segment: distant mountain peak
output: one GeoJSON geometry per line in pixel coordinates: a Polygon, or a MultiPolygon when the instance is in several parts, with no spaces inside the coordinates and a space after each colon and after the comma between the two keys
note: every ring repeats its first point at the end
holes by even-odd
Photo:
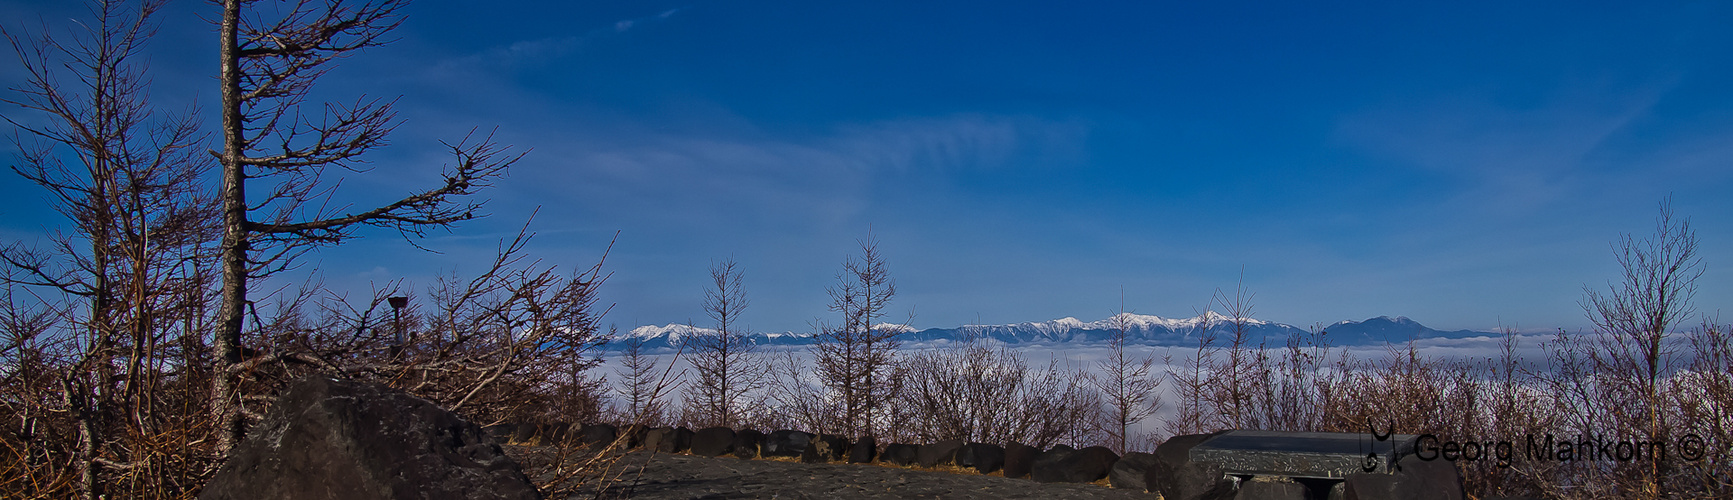
{"type": "MultiPolygon", "coordinates": [[[[1237,329],[1233,318],[1214,311],[1206,311],[1200,315],[1181,318],[1168,318],[1124,312],[1096,321],[1085,321],[1070,316],[1047,321],[989,325],[965,325],[953,328],[930,328],[918,330],[904,324],[882,323],[873,326],[879,331],[898,331],[904,343],[916,345],[923,342],[947,342],[970,338],[986,338],[1010,344],[1041,343],[1099,342],[1110,338],[1119,327],[1124,327],[1128,341],[1140,344],[1196,347],[1200,333],[1214,334],[1217,346],[1227,345],[1236,330],[1245,336],[1242,345],[1280,346],[1290,336],[1307,334],[1306,330],[1291,325],[1244,317],[1237,329]]],[[[1360,321],[1342,321],[1325,328],[1336,345],[1373,345],[1387,343],[1401,344],[1416,339],[1443,337],[1457,338],[1488,334],[1465,330],[1447,332],[1432,329],[1404,316],[1379,316],[1360,321]]],[[[643,326],[632,329],[625,337],[639,339],[649,348],[671,348],[692,335],[714,335],[716,330],[671,322],[664,326],[643,326]]],[[[810,332],[752,333],[753,342],[763,345],[806,345],[816,340],[810,332]]]]}

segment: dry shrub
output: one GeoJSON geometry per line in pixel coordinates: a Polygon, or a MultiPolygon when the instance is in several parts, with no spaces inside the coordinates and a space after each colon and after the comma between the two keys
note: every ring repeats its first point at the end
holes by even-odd
{"type": "Polygon", "coordinates": [[[1058,442],[1097,443],[1095,415],[1100,406],[1099,393],[1093,389],[1080,371],[1063,369],[1054,360],[1044,369],[1031,369],[1020,353],[987,340],[971,339],[954,346],[923,351],[909,355],[900,369],[904,387],[895,406],[895,433],[886,436],[900,442],[927,443],[950,439],[999,444],[1018,442],[1044,448],[1058,442]]]}
{"type": "MultiPolygon", "coordinates": [[[[644,464],[655,456],[655,450],[645,450],[636,461],[628,456],[632,427],[655,427],[662,416],[661,409],[667,407],[666,399],[678,385],[677,380],[682,375],[671,371],[684,350],[677,351],[659,374],[652,373],[656,365],[641,353],[641,342],[629,345],[631,357],[639,359],[637,364],[629,368],[629,377],[646,379],[627,381],[627,389],[632,399],[631,413],[622,413],[621,426],[614,440],[603,445],[581,442],[576,427],[566,434],[565,439],[547,446],[532,447],[519,455],[527,474],[537,485],[544,495],[550,498],[567,498],[585,495],[600,499],[625,478],[634,463],[641,474],[644,464]]],[[[636,476],[633,483],[624,485],[628,490],[636,484],[636,476]]]]}

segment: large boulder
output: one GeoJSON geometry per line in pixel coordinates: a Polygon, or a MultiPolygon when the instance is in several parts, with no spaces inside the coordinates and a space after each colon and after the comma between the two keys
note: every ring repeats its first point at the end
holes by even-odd
{"type": "Polygon", "coordinates": [[[847,438],[838,435],[820,434],[817,438],[810,440],[807,449],[802,452],[802,463],[821,463],[839,461],[844,457],[850,444],[847,438]]]}
{"type": "Polygon", "coordinates": [[[1351,474],[1346,477],[1343,496],[1348,500],[1412,499],[1421,500],[1459,500],[1465,497],[1460,474],[1453,462],[1442,460],[1422,460],[1412,453],[1399,459],[1391,474],[1351,474]]]}
{"type": "Polygon", "coordinates": [[[920,446],[917,452],[919,464],[923,467],[934,467],[942,464],[947,465],[954,464],[958,451],[963,447],[964,441],[952,439],[920,446]]]}
{"type": "Polygon", "coordinates": [[[900,466],[910,466],[918,463],[918,446],[910,444],[890,444],[886,446],[880,461],[900,466]]]}
{"type": "Polygon", "coordinates": [[[1019,443],[1012,442],[1007,445],[1003,469],[1006,478],[1019,478],[1028,476],[1035,460],[1041,453],[1041,449],[1019,443]]]}
{"type": "Polygon", "coordinates": [[[384,386],[315,376],[300,380],[286,389],[245,441],[236,447],[199,496],[202,500],[353,499],[537,499],[541,496],[514,461],[481,428],[430,402],[384,386]]]}
{"type": "Polygon", "coordinates": [[[1119,458],[1110,448],[1095,446],[1069,453],[1052,462],[1037,461],[1036,469],[1031,472],[1038,482],[1090,483],[1106,477],[1114,464],[1119,458]]]}
{"type": "Polygon", "coordinates": [[[759,457],[760,451],[766,441],[766,436],[762,432],[751,429],[745,429],[736,432],[732,445],[734,456],[741,459],[753,459],[759,457]]]}
{"type": "Polygon", "coordinates": [[[1146,478],[1148,470],[1156,461],[1155,455],[1149,453],[1135,452],[1128,452],[1115,463],[1109,473],[1109,480],[1111,487],[1121,489],[1130,489],[1136,491],[1148,491],[1148,486],[1146,478]]]}
{"type": "Polygon", "coordinates": [[[701,456],[714,457],[729,453],[733,450],[735,432],[727,427],[710,427],[698,431],[692,436],[691,449],[692,454],[701,456]]]}
{"type": "Polygon", "coordinates": [[[876,441],[872,436],[862,437],[849,448],[848,463],[869,463],[873,461],[876,456],[877,448],[876,441]]]}
{"type": "Polygon", "coordinates": [[[805,450],[814,436],[801,431],[789,430],[779,430],[771,433],[767,438],[761,453],[765,457],[799,457],[805,450]]]}
{"type": "Polygon", "coordinates": [[[585,444],[594,449],[599,449],[604,448],[612,444],[618,437],[618,433],[616,427],[610,424],[602,423],[595,423],[581,426],[578,432],[578,438],[585,444]]]}
{"type": "Polygon", "coordinates": [[[981,443],[970,443],[963,446],[958,453],[957,464],[961,467],[974,469],[981,474],[988,474],[1000,470],[1005,462],[1005,449],[996,445],[981,443]]]}

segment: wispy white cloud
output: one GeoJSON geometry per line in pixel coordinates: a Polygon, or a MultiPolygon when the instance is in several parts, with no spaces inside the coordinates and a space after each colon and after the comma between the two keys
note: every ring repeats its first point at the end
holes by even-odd
{"type": "Polygon", "coordinates": [[[622,33],[646,22],[665,20],[679,12],[686,10],[686,7],[681,7],[666,10],[656,15],[639,18],[622,20],[618,21],[614,24],[614,33],[622,33]]]}
{"type": "Polygon", "coordinates": [[[578,199],[595,199],[692,216],[691,206],[717,206],[780,218],[805,218],[825,224],[856,215],[869,206],[874,189],[893,188],[883,184],[888,176],[945,174],[968,170],[1003,168],[1033,158],[1043,162],[1067,151],[1079,151],[1087,129],[1080,124],[1027,118],[965,114],[952,116],[914,118],[837,126],[830,133],[804,139],[718,133],[663,134],[571,141],[571,136],[536,141],[550,146],[537,148],[534,185],[584,185],[585,193],[572,195],[578,199]]]}
{"type": "Polygon", "coordinates": [[[1648,112],[1661,94],[1657,91],[1626,93],[1619,96],[1572,95],[1527,108],[1498,105],[1486,99],[1466,98],[1443,99],[1420,105],[1391,107],[1355,116],[1345,121],[1337,132],[1347,142],[1388,160],[1467,181],[1475,198],[1542,203],[1572,196],[1581,182],[1607,168],[1607,145],[1648,112]]]}
{"type": "MultiPolygon", "coordinates": [[[[1483,97],[1457,97],[1420,104],[1388,107],[1347,118],[1336,131],[1339,139],[1392,167],[1422,174],[1417,178],[1444,183],[1418,190],[1439,200],[1427,208],[1436,219],[1462,225],[1457,231],[1431,234],[1455,239],[1471,231],[1485,234],[1506,223],[1514,230],[1543,219],[1548,226],[1594,226],[1607,217],[1645,209],[1663,197],[1676,194],[1691,199],[1720,196],[1712,191],[1733,179],[1733,126],[1679,127],[1659,107],[1675,84],[1665,80],[1637,88],[1613,89],[1593,85],[1556,92],[1554,96],[1529,105],[1514,105],[1483,97]]],[[[1536,229],[1521,230],[1532,236],[1536,229]]]]}
{"type": "Polygon", "coordinates": [[[478,53],[437,62],[436,67],[446,72],[488,68],[515,67],[540,63],[564,57],[603,37],[620,35],[636,28],[664,21],[688,8],[680,7],[666,10],[654,15],[616,21],[607,27],[591,29],[579,35],[557,36],[518,41],[502,46],[496,46],[478,53]]]}

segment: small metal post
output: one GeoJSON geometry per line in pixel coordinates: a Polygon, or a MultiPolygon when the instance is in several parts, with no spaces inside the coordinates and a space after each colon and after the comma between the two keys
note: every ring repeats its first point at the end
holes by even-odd
{"type": "Polygon", "coordinates": [[[395,358],[399,356],[405,343],[403,327],[401,319],[402,309],[406,307],[409,298],[405,296],[388,297],[388,302],[393,310],[394,316],[394,339],[390,351],[391,358],[395,358]]]}

